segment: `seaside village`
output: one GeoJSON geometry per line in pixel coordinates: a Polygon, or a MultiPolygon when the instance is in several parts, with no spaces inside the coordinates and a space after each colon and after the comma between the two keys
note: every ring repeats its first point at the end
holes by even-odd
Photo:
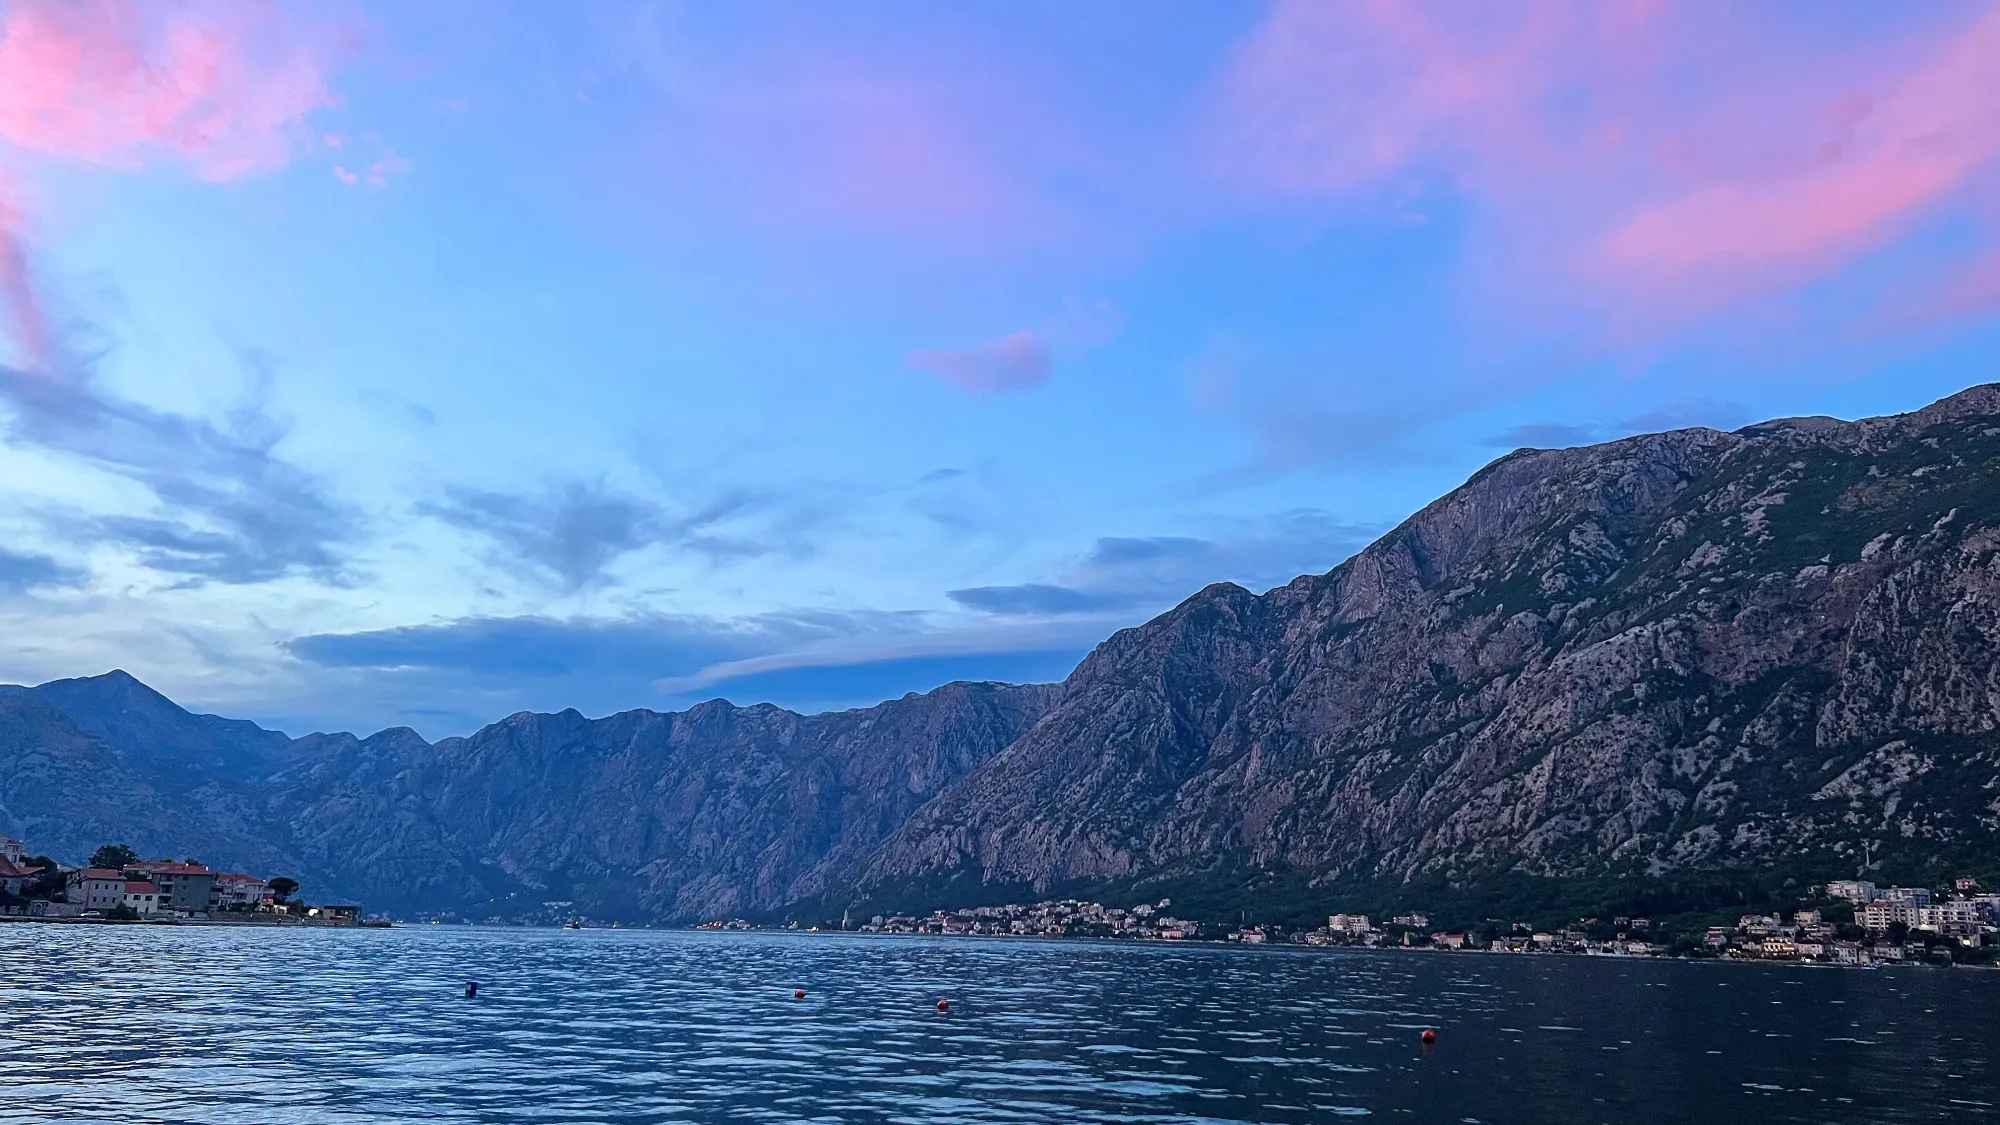
{"type": "MultiPolygon", "coordinates": [[[[1400,914],[1379,925],[1363,914],[1334,914],[1323,928],[1292,932],[1260,925],[1213,927],[1170,915],[1171,899],[1122,909],[1088,901],[1064,900],[940,911],[927,915],[876,916],[856,928],[866,933],[1107,938],[1172,941],[1209,939],[1251,944],[1281,943],[1314,946],[1386,946],[1461,951],[1632,956],[1682,955],[1860,965],[1983,960],[2000,938],[2000,894],[1984,893],[1975,878],[1960,878],[1944,896],[1926,888],[1880,887],[1869,881],[1847,880],[1827,883],[1816,896],[1852,910],[1801,909],[1786,913],[1740,915],[1735,924],[1710,927],[1698,939],[1689,934],[1670,940],[1645,917],[1587,917],[1559,930],[1540,930],[1524,924],[1496,923],[1474,931],[1434,931],[1426,913],[1400,914]]],[[[706,928],[755,928],[744,922],[712,922],[706,928]]]]}
{"type": "Polygon", "coordinates": [[[1164,899],[1155,904],[1142,904],[1129,908],[1108,908],[1099,903],[1074,900],[1050,901],[1029,905],[1013,904],[934,913],[928,916],[876,916],[857,928],[863,933],[879,933],[1129,938],[1153,940],[1187,940],[1201,937],[1201,926],[1195,921],[1175,918],[1166,913],[1172,900],[1164,899]]]}
{"type": "Polygon", "coordinates": [[[199,921],[265,924],[364,925],[358,905],[349,904],[310,905],[296,897],[297,882],[282,878],[267,879],[243,873],[215,871],[195,860],[142,859],[117,845],[100,849],[92,861],[111,860],[103,865],[70,866],[28,855],[22,840],[0,837],[0,920],[94,921],[199,921]]]}

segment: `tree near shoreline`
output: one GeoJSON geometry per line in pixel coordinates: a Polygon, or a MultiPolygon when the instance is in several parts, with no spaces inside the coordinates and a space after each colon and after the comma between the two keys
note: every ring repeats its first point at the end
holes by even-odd
{"type": "Polygon", "coordinates": [[[290,895],[297,893],[300,887],[297,880],[287,877],[279,876],[268,881],[268,887],[277,902],[282,905],[290,895]]]}
{"type": "Polygon", "coordinates": [[[139,855],[128,844],[103,844],[91,856],[88,865],[92,867],[121,870],[125,867],[139,861],[139,855]]]}

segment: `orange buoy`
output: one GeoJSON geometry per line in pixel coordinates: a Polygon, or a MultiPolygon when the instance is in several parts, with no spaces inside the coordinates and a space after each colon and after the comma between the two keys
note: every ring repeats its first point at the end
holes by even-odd
{"type": "Polygon", "coordinates": [[[947,1013],[950,1009],[950,1001],[946,999],[939,999],[936,1006],[938,1011],[942,1013],[947,1013]]]}
{"type": "Polygon", "coordinates": [[[795,1000],[802,1000],[806,998],[806,990],[801,988],[795,990],[793,994],[795,1000]]]}
{"type": "Polygon", "coordinates": [[[1436,1031],[1427,1028],[1422,1031],[1420,1035],[1421,1040],[1424,1044],[1429,1045],[1434,1044],[1436,1040],[1436,1031]]]}

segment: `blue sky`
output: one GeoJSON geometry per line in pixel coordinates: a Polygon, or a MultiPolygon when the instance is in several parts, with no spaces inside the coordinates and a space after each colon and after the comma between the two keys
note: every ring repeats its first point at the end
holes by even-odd
{"type": "Polygon", "coordinates": [[[1989,81],[2000,25],[1993,5],[1947,2],[1890,22],[1872,5],[1492,4],[1471,27],[1428,5],[1024,5],[363,4],[319,6],[0,2],[0,253],[0,678],[24,683],[123,667],[186,703],[302,732],[405,724],[439,737],[524,709],[678,707],[713,695],[813,709],[861,705],[956,678],[1059,679],[1093,643],[1220,579],[1262,589],[1340,560],[1514,445],[1566,445],[1673,426],[1903,411],[1994,376],[2000,95],[1989,81]]]}

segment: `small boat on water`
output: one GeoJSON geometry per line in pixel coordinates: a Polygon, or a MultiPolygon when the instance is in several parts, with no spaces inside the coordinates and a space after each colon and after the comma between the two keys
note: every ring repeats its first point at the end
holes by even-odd
{"type": "Polygon", "coordinates": [[[582,928],[580,919],[573,918],[566,923],[564,928],[572,930],[578,930],[582,928]]]}

